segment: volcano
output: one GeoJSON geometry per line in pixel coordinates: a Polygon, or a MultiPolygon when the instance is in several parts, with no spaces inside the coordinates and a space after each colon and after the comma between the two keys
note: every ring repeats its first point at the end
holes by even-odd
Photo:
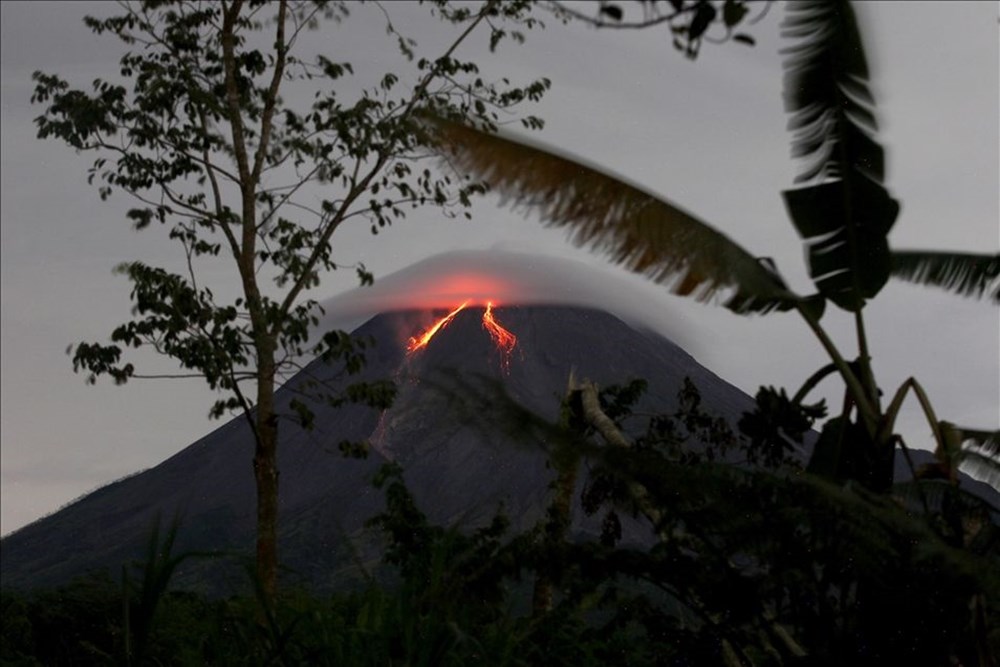
{"type": "MultiPolygon", "coordinates": [[[[703,405],[732,424],[753,404],[751,398],[703,367],[674,343],[652,332],[636,329],[604,311],[568,306],[506,307],[468,304],[449,312],[410,311],[382,313],[353,332],[374,341],[360,376],[347,377],[341,369],[315,360],[280,389],[277,404],[286,407],[311,378],[336,388],[360,380],[395,379],[399,390],[393,406],[384,412],[355,404],[337,408],[314,402],[315,427],[306,431],[291,420],[281,421],[279,452],[280,485],[279,550],[288,577],[318,591],[340,589],[376,570],[381,556],[381,540],[364,522],[384,508],[383,494],[371,485],[371,477],[387,460],[399,463],[417,503],[433,523],[471,527],[484,524],[502,507],[515,530],[531,527],[545,514],[554,473],[547,465],[545,431],[532,425],[557,420],[570,373],[606,386],[644,377],[650,385],[636,410],[671,411],[685,377],[690,377],[701,393],[703,405]],[[371,442],[366,459],[345,458],[337,446],[343,440],[371,442]]],[[[2,586],[21,588],[54,587],[92,569],[118,573],[122,565],[141,556],[154,519],[181,519],[174,553],[192,551],[251,556],[255,532],[255,490],[251,463],[253,444],[245,419],[239,416],[153,468],[108,485],[3,539],[0,543],[2,586]]],[[[174,585],[220,593],[245,588],[246,574],[230,557],[186,560],[175,576],[174,585]]],[[[571,530],[578,536],[597,535],[600,521],[577,512],[571,530]]]]}
{"type": "MultiPolygon", "coordinates": [[[[318,589],[337,587],[357,576],[356,567],[374,567],[380,556],[376,536],[368,534],[363,523],[383,508],[382,493],[370,485],[373,474],[389,459],[402,465],[409,488],[432,522],[473,526],[487,521],[502,506],[516,529],[531,526],[544,513],[552,472],[546,465],[546,442],[525,423],[525,414],[555,422],[570,372],[604,386],[642,377],[650,381],[645,406],[671,407],[685,375],[692,378],[713,410],[733,421],[751,404],[749,397],[708,371],[673,343],[653,333],[637,330],[604,311],[564,306],[494,307],[485,304],[462,307],[417,350],[407,349],[447,312],[403,311],[378,314],[353,333],[374,340],[361,375],[348,378],[337,368],[315,360],[279,390],[279,405],[286,405],[310,377],[340,388],[349,381],[395,379],[399,391],[392,407],[383,413],[358,404],[336,408],[314,403],[315,428],[306,431],[289,419],[280,424],[280,546],[283,565],[318,589]],[[336,446],[343,440],[371,442],[367,459],[347,459],[336,446]],[[517,341],[506,349],[485,324],[486,313],[517,341]]],[[[245,419],[237,417],[152,469],[103,487],[71,505],[12,534],[2,540],[2,585],[22,588],[57,585],[94,568],[117,572],[123,562],[139,557],[154,518],[181,517],[176,550],[253,553],[255,492],[251,463],[253,444],[245,419]]],[[[201,585],[246,575],[220,558],[186,562],[177,576],[178,585],[201,585]]],[[[581,516],[573,529],[595,534],[600,528],[581,516]]]]}

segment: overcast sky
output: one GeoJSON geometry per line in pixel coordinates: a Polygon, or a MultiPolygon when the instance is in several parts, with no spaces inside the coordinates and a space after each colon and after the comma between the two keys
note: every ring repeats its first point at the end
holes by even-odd
{"type": "MultiPolygon", "coordinates": [[[[118,42],[94,36],[80,23],[85,14],[109,11],[98,3],[1,2],[2,54],[2,263],[2,360],[0,398],[0,533],[5,534],[114,479],[157,464],[219,425],[206,419],[212,395],[195,381],[88,387],[72,372],[66,346],[81,340],[101,340],[129,314],[128,285],[111,267],[128,259],[173,263],[178,257],[157,230],[134,233],[122,214],[129,204],[123,195],[104,203],[86,183],[87,158],[74,155],[61,144],[35,140],[30,74],[37,69],[61,74],[79,85],[117,72],[118,42]]],[[[548,124],[537,138],[605,166],[696,213],[755,254],[771,256],[794,288],[807,293],[809,285],[800,242],[785,215],[779,194],[795,176],[782,108],[778,27],[783,12],[779,4],[752,30],[758,46],[707,45],[695,63],[674,52],[664,31],[600,32],[546,18],[547,30],[530,33],[526,46],[503,48],[488,69],[520,79],[549,76],[553,88],[537,111],[548,124]]],[[[981,2],[899,2],[865,3],[859,11],[873,69],[882,143],[888,150],[887,185],[903,206],[890,240],[894,247],[996,252],[1000,246],[997,4],[981,2]]],[[[795,314],[743,318],[711,305],[693,304],[610,268],[567,243],[562,235],[485,200],[471,222],[444,220],[427,211],[373,238],[365,227],[344,230],[335,237],[335,259],[345,263],[363,260],[377,279],[440,252],[470,250],[533,252],[580,262],[574,270],[605,278],[593,298],[615,312],[639,314],[690,350],[702,363],[752,394],[761,383],[787,386],[792,391],[825,361],[820,348],[795,314]]],[[[926,387],[940,417],[963,425],[996,428],[1000,422],[1000,318],[995,306],[905,284],[890,284],[866,312],[877,377],[887,394],[912,374],[926,387]]],[[[394,61],[377,16],[360,10],[347,26],[328,35],[335,60],[351,60],[361,76],[391,68],[394,61]]],[[[448,45],[443,34],[417,19],[421,11],[389,2],[398,26],[429,48],[448,45]]],[[[901,418],[900,429],[911,446],[931,447],[929,431],[912,401],[901,418]]],[[[851,320],[833,311],[823,321],[845,350],[852,350],[851,320]]],[[[353,288],[353,271],[326,276],[317,299],[353,288]]],[[[833,382],[821,392],[837,404],[833,382]]]]}

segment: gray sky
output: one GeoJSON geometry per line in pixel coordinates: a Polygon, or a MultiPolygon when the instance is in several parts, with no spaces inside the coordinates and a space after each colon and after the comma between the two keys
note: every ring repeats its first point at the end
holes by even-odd
{"type": "MultiPolygon", "coordinates": [[[[118,42],[92,35],[81,23],[82,15],[109,10],[97,3],[2,2],[0,8],[2,59],[2,210],[0,420],[0,533],[7,533],[108,482],[158,463],[219,425],[206,419],[212,395],[195,381],[86,386],[63,352],[79,340],[105,340],[112,327],[129,316],[128,283],[110,271],[118,263],[132,258],[175,266],[179,256],[158,231],[132,232],[123,214],[130,204],[122,194],[104,203],[86,183],[87,157],[75,156],[61,144],[35,140],[30,75],[36,69],[59,73],[80,85],[117,72],[118,42]]],[[[532,136],[611,169],[683,206],[759,255],[772,256],[793,287],[806,293],[809,284],[800,243],[784,212],[779,193],[795,176],[782,109],[778,27],[782,12],[779,4],[752,31],[759,45],[707,45],[695,63],[673,51],[663,31],[599,32],[549,19],[546,30],[529,34],[527,46],[503,48],[488,70],[522,80],[547,75],[554,86],[536,112],[548,121],[544,132],[532,136]]],[[[894,247],[996,252],[1000,246],[997,5],[993,3],[869,2],[860,7],[875,84],[883,145],[888,149],[887,185],[904,207],[890,238],[894,247]]],[[[672,297],[569,246],[562,235],[485,200],[471,222],[438,219],[430,209],[372,238],[366,226],[339,231],[334,242],[338,262],[364,261],[377,279],[442,251],[478,250],[540,253],[581,263],[592,276],[607,276],[590,298],[617,312],[642,313],[714,371],[752,394],[761,383],[787,386],[792,391],[825,360],[818,345],[794,314],[741,318],[719,308],[672,297]]],[[[994,306],[904,284],[890,284],[866,312],[877,377],[887,394],[912,374],[926,387],[940,417],[965,425],[995,428],[1000,422],[1000,318],[994,306]]],[[[349,29],[331,33],[335,59],[353,61],[360,77],[394,67],[380,24],[360,11],[349,29]]],[[[411,7],[388,4],[399,27],[430,47],[443,43],[411,7]]],[[[901,417],[900,430],[912,446],[931,447],[929,431],[912,401],[901,417]]],[[[843,349],[852,350],[852,322],[832,308],[823,321],[843,349]]],[[[353,270],[327,277],[315,297],[327,298],[354,286],[353,270]]],[[[821,387],[836,406],[836,387],[832,382],[821,387]]],[[[224,292],[233,282],[214,269],[224,292]]]]}

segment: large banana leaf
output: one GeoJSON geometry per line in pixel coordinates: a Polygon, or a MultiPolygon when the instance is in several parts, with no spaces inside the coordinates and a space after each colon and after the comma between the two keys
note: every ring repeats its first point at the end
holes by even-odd
{"type": "Polygon", "coordinates": [[[892,277],[921,284],[936,286],[966,296],[981,297],[985,294],[1000,305],[1000,254],[990,255],[982,255],[963,253],[916,251],[892,251],[892,277]]]}
{"type": "Polygon", "coordinates": [[[766,312],[775,309],[788,310],[798,299],[767,263],[754,257],[730,239],[673,204],[621,179],[550,148],[502,137],[439,119],[430,119],[439,147],[459,170],[482,179],[514,205],[537,212],[547,225],[568,229],[574,243],[605,255],[613,262],[671,288],[674,293],[704,301],[724,289],[733,290],[724,305],[737,313],[766,312]]]}
{"type": "Polygon", "coordinates": [[[867,299],[875,296],[888,280],[892,266],[887,236],[900,207],[883,186],[884,151],[875,139],[874,101],[867,84],[869,72],[857,23],[851,5],[845,0],[822,0],[789,3],[781,34],[795,42],[785,50],[785,108],[790,113],[789,128],[793,133],[792,155],[805,163],[795,182],[810,185],[784,192],[786,207],[807,248],[810,274],[821,294],[848,311],[860,310],[867,299]]]}

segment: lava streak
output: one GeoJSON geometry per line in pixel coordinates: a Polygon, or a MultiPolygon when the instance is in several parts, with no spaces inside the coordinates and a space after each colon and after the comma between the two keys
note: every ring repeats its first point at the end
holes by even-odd
{"type": "MultiPolygon", "coordinates": [[[[509,373],[511,354],[517,343],[517,337],[497,322],[493,313],[493,301],[487,301],[485,310],[482,317],[482,326],[488,333],[501,355],[501,365],[504,371],[509,373]]],[[[445,327],[453,320],[455,316],[469,304],[471,300],[467,300],[452,311],[438,320],[420,335],[408,338],[407,353],[412,354],[426,347],[439,330],[445,327]]]]}
{"type": "Polygon", "coordinates": [[[438,320],[437,322],[418,337],[411,337],[408,342],[407,349],[407,353],[412,353],[425,347],[434,335],[442,328],[446,326],[452,321],[456,314],[466,307],[469,301],[466,301],[452,311],[447,315],[438,320]]]}
{"type": "Polygon", "coordinates": [[[504,370],[509,373],[511,354],[517,342],[517,337],[498,323],[495,319],[492,312],[492,302],[487,302],[486,308],[482,319],[483,327],[487,330],[501,354],[501,363],[504,370]]]}

